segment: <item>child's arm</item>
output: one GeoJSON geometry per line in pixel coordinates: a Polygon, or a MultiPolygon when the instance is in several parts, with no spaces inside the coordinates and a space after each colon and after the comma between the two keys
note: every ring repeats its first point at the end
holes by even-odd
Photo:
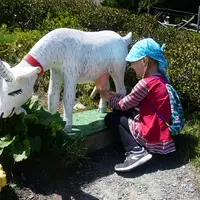
{"type": "Polygon", "coordinates": [[[113,108],[124,110],[127,110],[131,108],[137,107],[142,100],[147,96],[148,92],[148,88],[145,81],[143,79],[138,82],[129,94],[122,98],[118,97],[111,97],[108,99],[110,107],[113,108]]]}
{"type": "Polygon", "coordinates": [[[115,97],[121,99],[125,97],[127,95],[122,95],[122,94],[111,91],[109,91],[109,93],[111,97],[115,97]]]}

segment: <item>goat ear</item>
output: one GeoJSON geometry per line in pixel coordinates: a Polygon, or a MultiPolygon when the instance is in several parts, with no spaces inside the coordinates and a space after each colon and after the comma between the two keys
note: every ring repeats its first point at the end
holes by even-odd
{"type": "Polygon", "coordinates": [[[39,68],[41,67],[33,67],[29,66],[31,67],[26,67],[22,68],[19,70],[14,72],[15,80],[18,81],[22,80],[22,79],[30,77],[39,73],[41,69],[39,68]]]}

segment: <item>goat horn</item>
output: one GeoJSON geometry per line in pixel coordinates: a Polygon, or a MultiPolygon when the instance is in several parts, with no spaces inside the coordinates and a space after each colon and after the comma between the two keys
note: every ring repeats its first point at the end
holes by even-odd
{"type": "Polygon", "coordinates": [[[4,64],[0,58],[0,77],[4,79],[4,80],[8,82],[12,82],[12,81],[14,78],[12,73],[4,64]]]}

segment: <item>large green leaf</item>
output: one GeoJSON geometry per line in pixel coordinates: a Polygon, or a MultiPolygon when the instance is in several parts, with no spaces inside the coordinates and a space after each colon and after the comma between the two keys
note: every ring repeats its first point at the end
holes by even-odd
{"type": "Polygon", "coordinates": [[[2,149],[0,149],[0,156],[3,152],[4,148],[2,149]]]}
{"type": "Polygon", "coordinates": [[[52,114],[47,110],[42,107],[42,105],[40,105],[38,98],[38,96],[32,96],[32,97],[25,105],[25,107],[28,107],[32,113],[36,114],[34,115],[31,117],[29,118],[35,117],[36,123],[46,126],[48,126],[53,123],[52,122],[57,124],[61,126],[61,128],[65,128],[64,127],[65,122],[64,124],[62,117],[61,118],[60,113],[56,112],[55,114],[52,114]],[[36,117],[35,115],[36,115],[38,116],[36,117]],[[38,117],[38,120],[37,118],[38,117]]]}
{"type": "Polygon", "coordinates": [[[54,123],[56,123],[62,126],[62,128],[64,128],[64,124],[65,124],[61,116],[60,117],[60,113],[56,112],[55,114],[52,114],[44,109],[45,108],[41,108],[39,112],[38,113],[39,120],[39,124],[43,125],[48,126],[53,122],[54,123]]]}
{"type": "Polygon", "coordinates": [[[39,96],[33,95],[29,100],[24,106],[29,108],[31,111],[32,112],[34,112],[40,110],[42,107],[42,105],[40,105],[38,97],[39,96]]]}
{"type": "Polygon", "coordinates": [[[7,136],[0,138],[0,156],[3,152],[4,148],[9,146],[13,141],[13,139],[9,139],[11,138],[7,135],[7,136]]]}
{"type": "Polygon", "coordinates": [[[23,131],[24,135],[26,135],[28,131],[29,127],[28,125],[31,124],[33,126],[37,124],[38,124],[38,119],[36,115],[32,114],[26,114],[28,115],[24,115],[23,114],[22,119],[21,121],[24,126],[24,130],[23,131]]]}
{"type": "Polygon", "coordinates": [[[25,114],[23,118],[24,122],[25,124],[26,122],[38,124],[38,119],[36,115],[32,114],[27,114],[26,116],[25,114]]]}
{"type": "Polygon", "coordinates": [[[23,141],[20,141],[19,137],[16,136],[12,146],[11,152],[13,155],[13,159],[14,157],[15,162],[19,162],[23,160],[27,159],[30,154],[30,143],[28,139],[26,139],[22,142],[23,141]]]}

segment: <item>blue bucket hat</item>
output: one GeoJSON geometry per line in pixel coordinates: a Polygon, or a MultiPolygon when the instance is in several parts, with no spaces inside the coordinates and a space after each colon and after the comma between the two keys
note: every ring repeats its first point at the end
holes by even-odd
{"type": "Polygon", "coordinates": [[[151,38],[145,38],[147,39],[143,39],[135,43],[132,47],[126,58],[126,61],[130,62],[134,62],[139,60],[145,57],[146,56],[148,56],[157,61],[158,61],[158,71],[163,75],[164,75],[168,82],[169,82],[169,79],[165,71],[165,68],[168,68],[168,65],[165,58],[163,54],[163,51],[165,44],[164,44],[161,46],[151,38]]]}

